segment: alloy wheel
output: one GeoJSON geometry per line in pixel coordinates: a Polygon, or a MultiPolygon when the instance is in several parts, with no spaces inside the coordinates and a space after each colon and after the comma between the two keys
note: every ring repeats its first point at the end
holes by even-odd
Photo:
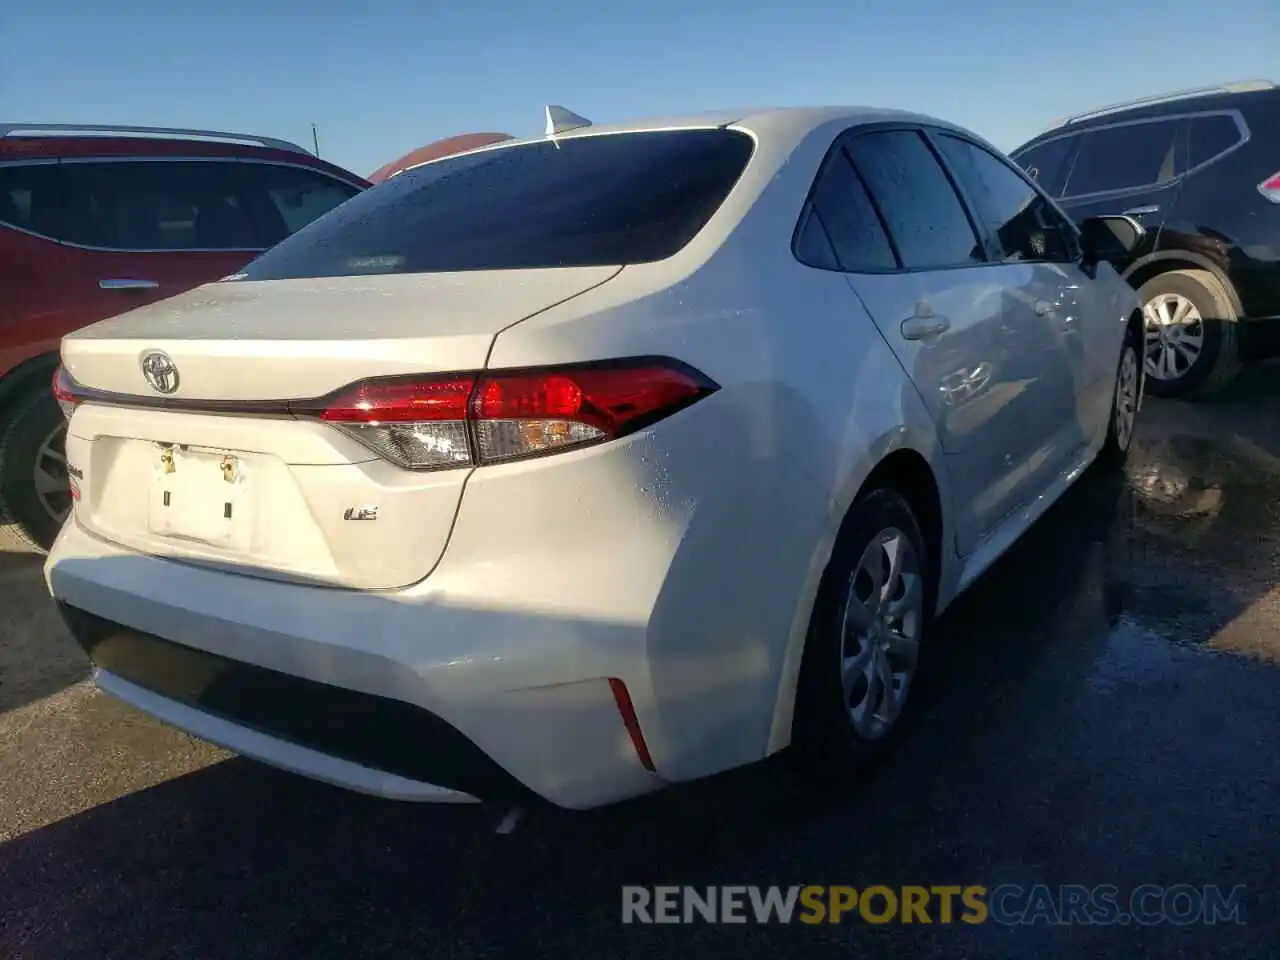
{"type": "Polygon", "coordinates": [[[60,524],[65,521],[71,509],[71,498],[65,451],[66,426],[59,426],[48,434],[37,451],[33,468],[33,483],[37,498],[41,506],[51,518],[60,524]]]}
{"type": "Polygon", "coordinates": [[[879,740],[888,734],[899,718],[916,671],[924,609],[924,587],[919,559],[911,540],[900,529],[890,528],[882,530],[866,547],[850,578],[841,619],[841,677],[845,706],[855,731],[866,740],[879,740]]]}
{"type": "Polygon", "coordinates": [[[1198,309],[1188,298],[1176,293],[1164,293],[1151,298],[1143,307],[1145,335],[1145,366],[1147,375],[1163,381],[1173,381],[1187,374],[1203,352],[1205,331],[1204,321],[1198,309]]]}
{"type": "Polygon", "coordinates": [[[1132,439],[1139,401],[1140,379],[1138,369],[1138,363],[1134,349],[1126,343],[1122,353],[1115,390],[1114,407],[1114,431],[1117,444],[1122,451],[1128,450],[1132,439]]]}

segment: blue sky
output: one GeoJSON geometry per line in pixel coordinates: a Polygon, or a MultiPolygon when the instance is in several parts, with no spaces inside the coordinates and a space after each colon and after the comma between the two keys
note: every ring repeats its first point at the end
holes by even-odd
{"type": "Polygon", "coordinates": [[[1059,115],[1127,97],[1227,79],[1280,76],[1280,2],[1276,0],[1062,0],[985,0],[755,0],[649,0],[620,5],[557,0],[528,5],[517,0],[367,0],[363,3],[305,0],[14,0],[0,5],[0,119],[201,126],[280,136],[310,144],[310,122],[319,124],[321,155],[362,174],[430,140],[462,132],[493,130],[524,136],[540,134],[543,104],[555,101],[598,121],[736,106],[849,103],[915,109],[962,123],[1009,150],[1059,115]]]}

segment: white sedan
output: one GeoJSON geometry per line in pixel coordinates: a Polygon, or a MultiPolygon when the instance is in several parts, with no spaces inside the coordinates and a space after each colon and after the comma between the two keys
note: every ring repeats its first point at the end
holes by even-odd
{"type": "Polygon", "coordinates": [[[549,108],[547,137],[503,143],[410,169],[343,204],[225,280],[103,322],[66,337],[54,390],[70,419],[66,448],[75,509],[46,562],[47,584],[105,691],[171,724],[265,762],[357,790],[411,801],[538,796],[567,808],[588,808],[752,762],[789,747],[820,776],[853,775],[894,740],[930,643],[931,621],[1098,458],[1124,459],[1142,397],[1138,300],[1108,262],[1125,258],[1142,229],[1121,217],[1074,225],[1003,155],[965,130],[924,116],[854,107],[704,115],[601,127],[549,108]]]}

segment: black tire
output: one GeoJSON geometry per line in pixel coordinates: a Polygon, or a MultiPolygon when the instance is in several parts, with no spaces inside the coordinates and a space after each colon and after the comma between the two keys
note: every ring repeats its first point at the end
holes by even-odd
{"type": "Polygon", "coordinates": [[[1147,389],[1153,395],[1161,397],[1192,397],[1208,395],[1223,388],[1233,380],[1241,368],[1238,325],[1239,321],[1227,291],[1215,275],[1205,270],[1177,270],[1160,274],[1147,281],[1138,290],[1139,299],[1144,307],[1157,296],[1168,294],[1178,295],[1189,300],[1201,315],[1203,328],[1203,343],[1201,353],[1185,372],[1175,378],[1163,379],[1153,376],[1147,377],[1147,389]]]}
{"type": "Polygon", "coordinates": [[[1106,437],[1098,457],[1099,464],[1111,469],[1123,469],[1130,452],[1146,379],[1141,351],[1143,342],[1140,327],[1131,323],[1122,345],[1113,391],[1113,403],[1110,411],[1106,437]],[[1129,375],[1134,376],[1133,393],[1126,397],[1129,375]],[[1129,416],[1128,429],[1124,424],[1122,414],[1129,416]]]}
{"type": "Polygon", "coordinates": [[[823,785],[844,786],[869,768],[892,748],[910,719],[913,703],[910,691],[918,684],[921,658],[917,655],[915,673],[908,687],[904,706],[886,733],[872,740],[856,730],[841,679],[841,665],[846,648],[841,621],[846,598],[864,552],[881,532],[891,528],[902,532],[912,545],[918,564],[922,594],[921,616],[917,633],[921,652],[927,647],[935,606],[936,586],[929,556],[919,526],[908,501],[891,489],[878,489],[862,496],[852,507],[823,578],[811,620],[799,678],[793,720],[792,753],[804,773],[823,785]]]}
{"type": "MultiPolygon", "coordinates": [[[[65,421],[58,405],[50,393],[34,392],[23,399],[5,425],[0,444],[0,549],[45,552],[50,548],[63,523],[49,512],[36,489],[35,474],[40,452],[49,438],[55,435],[59,448],[65,437],[65,421]]],[[[59,465],[48,462],[47,469],[54,472],[59,465]]],[[[61,466],[64,483],[66,479],[64,462],[61,466]]],[[[69,491],[65,499],[69,510],[69,491]]]]}

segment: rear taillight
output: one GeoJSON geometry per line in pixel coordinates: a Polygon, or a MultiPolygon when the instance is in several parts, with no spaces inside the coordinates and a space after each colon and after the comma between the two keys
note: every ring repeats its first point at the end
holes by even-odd
{"type": "Polygon", "coordinates": [[[319,414],[321,420],[335,424],[390,461],[414,469],[435,469],[472,464],[466,421],[468,404],[475,385],[475,377],[467,375],[429,378],[395,378],[366,381],[352,385],[326,401],[319,414]]]}
{"type": "Polygon", "coordinates": [[[1258,185],[1259,192],[1266,198],[1274,203],[1280,204],[1280,172],[1277,172],[1267,179],[1258,185]]]}
{"type": "Polygon", "coordinates": [[[671,359],[642,359],[531,370],[373,379],[350,386],[323,400],[312,414],[339,427],[387,459],[405,468],[424,470],[496,463],[546,454],[621,437],[672,414],[716,390],[718,386],[697,371],[671,359]]]}
{"type": "Polygon", "coordinates": [[[75,383],[60,364],[55,371],[52,383],[52,392],[59,405],[64,418],[69,421],[77,405],[81,402],[81,398],[77,391],[75,383]]]}

